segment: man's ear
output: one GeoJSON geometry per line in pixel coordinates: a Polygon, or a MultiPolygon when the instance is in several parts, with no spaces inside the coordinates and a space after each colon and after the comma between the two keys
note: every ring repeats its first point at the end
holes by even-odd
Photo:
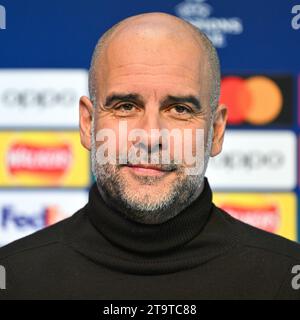
{"type": "Polygon", "coordinates": [[[93,109],[93,105],[91,101],[88,97],[84,96],[83,95],[80,99],[79,108],[79,117],[80,137],[82,146],[89,150],[91,150],[91,129],[92,123],[93,109]]]}
{"type": "Polygon", "coordinates": [[[213,119],[213,136],[212,145],[211,149],[210,156],[213,157],[217,155],[222,151],[222,147],[224,138],[225,131],[227,119],[227,107],[224,105],[219,105],[216,110],[213,119]]]}

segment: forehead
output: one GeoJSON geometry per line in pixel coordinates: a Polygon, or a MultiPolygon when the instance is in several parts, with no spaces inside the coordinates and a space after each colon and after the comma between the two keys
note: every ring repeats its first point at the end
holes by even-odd
{"type": "Polygon", "coordinates": [[[150,88],[157,92],[174,90],[176,92],[187,93],[194,93],[199,90],[199,85],[203,92],[207,91],[207,83],[209,82],[207,78],[208,60],[204,49],[194,35],[178,31],[146,29],[126,30],[115,35],[107,44],[101,53],[100,62],[97,68],[100,92],[107,94],[109,90],[138,91],[147,90],[150,88]]]}

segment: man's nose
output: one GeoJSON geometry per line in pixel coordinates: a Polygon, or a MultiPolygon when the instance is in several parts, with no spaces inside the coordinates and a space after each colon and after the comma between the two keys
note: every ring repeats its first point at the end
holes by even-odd
{"type": "Polygon", "coordinates": [[[160,116],[159,111],[149,110],[144,115],[139,124],[139,128],[144,132],[139,142],[140,146],[148,152],[148,154],[157,152],[161,151],[162,147],[162,140],[160,130],[166,129],[164,122],[160,116]]]}

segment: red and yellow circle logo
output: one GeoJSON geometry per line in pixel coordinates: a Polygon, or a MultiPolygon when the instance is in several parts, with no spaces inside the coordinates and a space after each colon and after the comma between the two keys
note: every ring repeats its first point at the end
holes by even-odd
{"type": "Polygon", "coordinates": [[[228,109],[228,124],[238,125],[247,122],[254,125],[264,125],[273,121],[281,112],[283,105],[283,96],[281,91],[277,84],[272,80],[264,76],[253,76],[246,79],[236,76],[227,76],[222,79],[221,86],[221,90],[220,103],[226,105],[228,109]]]}

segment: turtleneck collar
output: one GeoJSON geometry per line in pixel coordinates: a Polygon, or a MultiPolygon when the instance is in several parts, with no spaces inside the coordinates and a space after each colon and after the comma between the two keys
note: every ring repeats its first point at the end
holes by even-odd
{"type": "Polygon", "coordinates": [[[149,254],[159,254],[182,246],[197,236],[205,224],[209,217],[212,207],[212,192],[206,177],[205,176],[203,190],[199,196],[186,208],[173,218],[163,223],[152,225],[135,222],[129,219],[124,215],[108,206],[103,199],[99,191],[96,183],[93,184],[89,193],[89,200],[87,206],[88,217],[96,229],[109,241],[113,244],[121,248],[134,253],[149,254]]]}
{"type": "Polygon", "coordinates": [[[228,216],[212,203],[212,193],[207,178],[205,178],[203,191],[190,205],[173,218],[161,224],[153,225],[140,224],[127,219],[123,214],[112,209],[104,202],[95,184],[90,188],[89,200],[87,204],[70,218],[70,223],[65,226],[62,240],[64,244],[98,265],[121,273],[140,275],[156,275],[181,271],[193,268],[224,255],[239,244],[238,237],[231,227],[232,223],[228,216]]]}

